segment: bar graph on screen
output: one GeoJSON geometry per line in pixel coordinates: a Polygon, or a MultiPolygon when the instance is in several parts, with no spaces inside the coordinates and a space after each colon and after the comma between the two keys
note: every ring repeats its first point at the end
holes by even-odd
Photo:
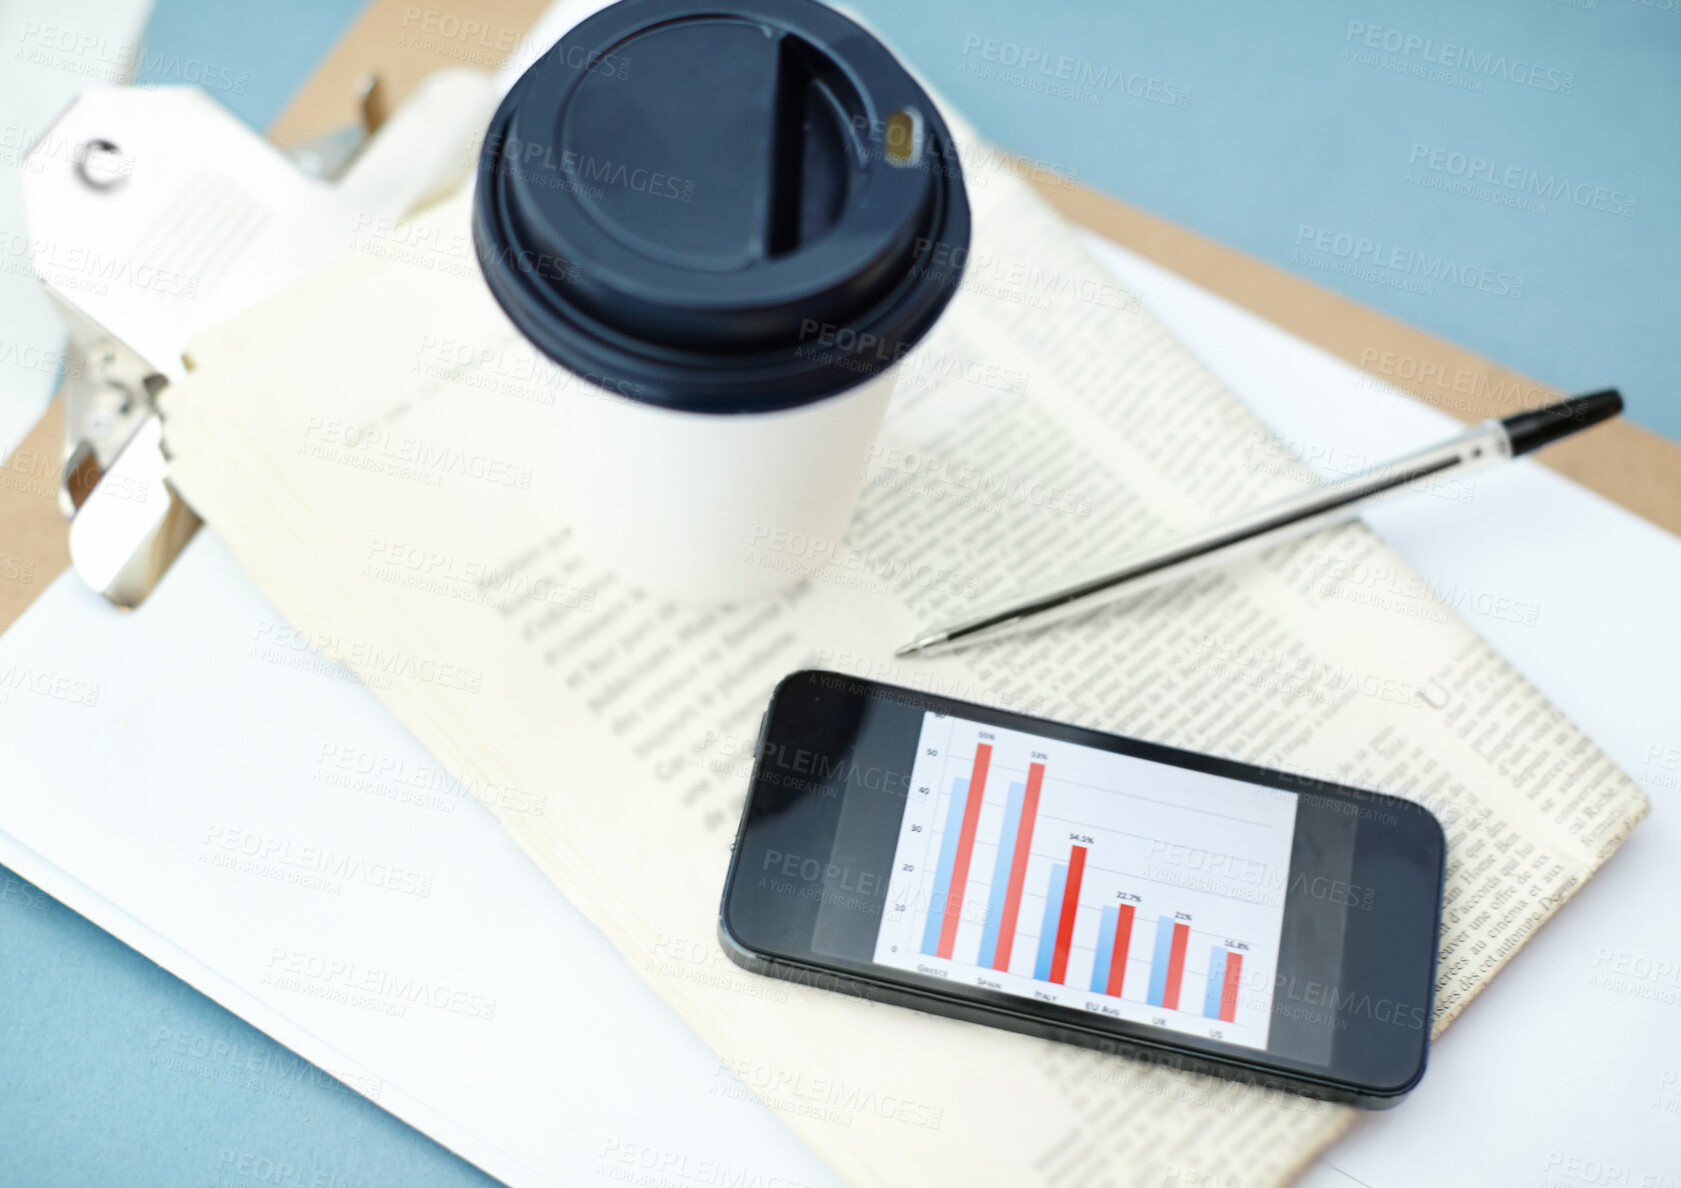
{"type": "Polygon", "coordinates": [[[1266,1046],[1295,814],[1294,796],[1117,753],[931,713],[925,715],[875,960],[1107,1016],[1148,1023],[1255,1047],[1266,1046]]]}

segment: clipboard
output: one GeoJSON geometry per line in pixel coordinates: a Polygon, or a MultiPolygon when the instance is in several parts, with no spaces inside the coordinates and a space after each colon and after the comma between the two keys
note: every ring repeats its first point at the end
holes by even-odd
{"type": "MultiPolygon", "coordinates": [[[[1472,352],[1120,200],[1056,179],[1037,179],[1042,195],[1069,218],[1305,340],[1385,383],[1470,423],[1558,400],[1561,393],[1472,352]]],[[[514,50],[546,6],[545,0],[451,0],[423,8],[397,0],[372,0],[269,130],[269,139],[282,147],[319,139],[369,118],[369,75],[378,79],[378,105],[399,105],[430,73],[451,66],[495,67],[514,50]]],[[[57,502],[65,400],[62,392],[0,469],[0,576],[0,625],[4,631],[70,563],[67,524],[57,502]]],[[[1681,535],[1681,445],[1626,421],[1615,421],[1549,449],[1542,463],[1670,532],[1681,535]]]]}

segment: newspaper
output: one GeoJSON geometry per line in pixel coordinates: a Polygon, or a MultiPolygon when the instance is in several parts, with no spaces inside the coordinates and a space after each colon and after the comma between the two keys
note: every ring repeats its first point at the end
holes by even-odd
{"type": "MultiPolygon", "coordinates": [[[[767,522],[749,554],[764,566],[827,565],[778,598],[729,608],[672,606],[627,588],[575,542],[548,458],[549,434],[567,431],[567,407],[596,396],[520,340],[479,281],[462,194],[416,221],[361,226],[338,263],[192,344],[189,378],[163,396],[173,480],[309,645],[352,668],[455,776],[483,789],[512,836],[719,1053],[717,1092],[778,1113],[845,1178],[856,1184],[1284,1184],[1359,1116],[1347,1108],[748,975],[728,962],[715,941],[718,902],[761,714],[773,683],[798,667],[835,669],[1394,793],[1429,805],[1451,841],[1434,1028],[1444,1028],[1534,930],[1605,860],[1646,812],[1644,794],[1361,525],[1349,525],[1044,632],[934,659],[892,660],[892,648],[928,624],[958,617],[1010,591],[1295,491],[1313,476],[1151,316],[1142,297],[1116,284],[997,153],[965,154],[976,232],[963,288],[933,334],[907,360],[846,541],[791,538],[767,522]]],[[[1325,1004],[1282,994],[1278,1009],[1323,1013],[1325,1004]]]]}

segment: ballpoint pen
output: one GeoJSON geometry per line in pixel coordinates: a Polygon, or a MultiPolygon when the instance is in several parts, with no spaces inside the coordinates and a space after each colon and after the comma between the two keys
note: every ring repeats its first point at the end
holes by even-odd
{"type": "Polygon", "coordinates": [[[1108,572],[1067,582],[962,621],[930,630],[897,650],[896,655],[933,654],[1040,627],[1299,538],[1355,517],[1367,504],[1428,478],[1461,473],[1515,458],[1619,414],[1624,404],[1617,390],[1607,389],[1508,417],[1488,420],[1449,440],[1242,515],[1163,546],[1129,556],[1108,572]]]}

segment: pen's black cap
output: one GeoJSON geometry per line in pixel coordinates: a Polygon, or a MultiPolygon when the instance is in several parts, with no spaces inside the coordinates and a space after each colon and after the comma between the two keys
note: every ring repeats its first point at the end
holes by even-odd
{"type": "Polygon", "coordinates": [[[1613,388],[1574,397],[1546,407],[1517,414],[1502,421],[1507,431],[1514,456],[1522,455],[1620,414],[1624,406],[1619,392],[1613,388]]]}
{"type": "Polygon", "coordinates": [[[860,26],[813,0],[622,0],[579,23],[517,81],[490,122],[482,152],[472,227],[487,285],[516,326],[554,361],[610,390],[653,404],[701,413],[765,412],[802,405],[861,383],[890,366],[926,334],[958,288],[970,243],[970,213],[955,144],[930,98],[884,45],[860,26]]]}

